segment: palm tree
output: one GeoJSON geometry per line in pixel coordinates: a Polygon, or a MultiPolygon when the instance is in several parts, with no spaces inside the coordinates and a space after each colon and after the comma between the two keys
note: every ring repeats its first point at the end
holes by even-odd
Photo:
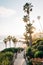
{"type": "Polygon", "coordinates": [[[28,47],[29,45],[29,38],[30,38],[27,33],[24,33],[24,38],[22,39],[25,39],[25,43],[26,43],[28,47]]]}
{"type": "Polygon", "coordinates": [[[12,36],[9,35],[7,38],[9,42],[10,48],[11,46],[11,42],[12,36]]]}
{"type": "Polygon", "coordinates": [[[24,11],[28,14],[30,14],[30,11],[32,11],[33,4],[32,6],[31,3],[26,3],[23,8],[24,11]]]}
{"type": "Polygon", "coordinates": [[[7,48],[7,38],[6,38],[3,40],[5,44],[5,48],[7,48]]]}
{"type": "Polygon", "coordinates": [[[34,31],[35,27],[31,25],[33,24],[30,23],[26,25],[26,31],[29,36],[30,44],[31,47],[32,45],[32,34],[34,31]]]}
{"type": "Polygon", "coordinates": [[[15,36],[13,36],[12,39],[13,42],[15,47],[16,47],[17,38],[16,40],[15,36]]]}
{"type": "Polygon", "coordinates": [[[28,14],[24,16],[23,21],[26,22],[26,30],[27,38],[25,35],[26,39],[27,41],[29,38],[30,44],[31,47],[32,43],[32,36],[33,30],[34,28],[30,22],[30,13],[32,10],[33,5],[30,4],[32,3],[26,3],[23,8],[23,10],[28,14]],[[28,23],[28,21],[29,21],[29,22],[28,23]],[[28,37],[28,35],[29,35],[29,36],[28,37]]]}
{"type": "Polygon", "coordinates": [[[29,20],[29,19],[28,15],[25,15],[23,19],[23,20],[26,24],[29,20]]]}

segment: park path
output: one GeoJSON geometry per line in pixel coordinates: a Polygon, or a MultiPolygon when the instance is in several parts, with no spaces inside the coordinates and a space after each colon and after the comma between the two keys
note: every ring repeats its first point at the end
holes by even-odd
{"type": "Polygon", "coordinates": [[[24,51],[22,51],[22,52],[17,54],[17,58],[14,63],[14,65],[26,65],[26,62],[24,58],[24,51]]]}

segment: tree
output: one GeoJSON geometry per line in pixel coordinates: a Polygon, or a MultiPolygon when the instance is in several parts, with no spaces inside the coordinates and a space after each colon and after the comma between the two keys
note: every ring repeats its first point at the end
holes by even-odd
{"type": "Polygon", "coordinates": [[[16,47],[17,38],[16,40],[15,36],[13,36],[12,39],[13,42],[15,47],[16,47]]]}
{"type": "Polygon", "coordinates": [[[26,24],[29,20],[29,19],[28,15],[25,15],[23,19],[23,20],[26,24]]]}
{"type": "Polygon", "coordinates": [[[5,44],[5,48],[7,48],[7,41],[8,41],[6,37],[4,40],[3,40],[5,44]]]}
{"type": "Polygon", "coordinates": [[[26,3],[23,8],[23,9],[29,16],[30,12],[31,11],[32,11],[33,4],[32,6],[31,3],[26,3]]]}
{"type": "Polygon", "coordinates": [[[9,35],[7,38],[9,42],[11,48],[11,42],[12,36],[9,35]]]}
{"type": "Polygon", "coordinates": [[[29,39],[30,37],[26,34],[28,33],[24,33],[24,36],[25,42],[27,45],[28,47],[29,45],[29,39]]]}
{"type": "MultiPolygon", "coordinates": [[[[32,3],[26,3],[23,8],[24,12],[26,12],[26,14],[23,19],[24,22],[26,22],[26,27],[25,25],[26,29],[26,34],[30,36],[28,37],[30,42],[30,46],[32,46],[32,37],[33,29],[35,29],[34,26],[33,27],[30,21],[30,13],[32,10],[33,5],[30,4],[32,3]]],[[[26,40],[27,40],[27,39],[26,38],[26,40]]]]}
{"type": "Polygon", "coordinates": [[[28,37],[30,44],[28,45],[32,46],[32,33],[33,33],[35,28],[33,27],[31,23],[30,23],[26,25],[26,31],[29,36],[29,39],[28,37]]]}

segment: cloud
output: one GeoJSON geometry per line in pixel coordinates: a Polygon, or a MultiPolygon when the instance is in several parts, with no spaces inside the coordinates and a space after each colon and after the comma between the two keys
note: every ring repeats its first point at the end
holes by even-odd
{"type": "Polygon", "coordinates": [[[14,10],[3,7],[0,7],[0,16],[4,17],[5,16],[10,16],[15,14],[17,12],[14,10]]]}

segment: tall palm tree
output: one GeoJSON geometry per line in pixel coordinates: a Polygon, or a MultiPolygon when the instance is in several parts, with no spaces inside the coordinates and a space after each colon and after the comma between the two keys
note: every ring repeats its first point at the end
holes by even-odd
{"type": "Polygon", "coordinates": [[[31,3],[26,3],[23,8],[24,11],[28,14],[30,14],[30,11],[32,11],[33,4],[32,6],[31,3]]]}
{"type": "Polygon", "coordinates": [[[26,24],[29,20],[29,19],[28,15],[25,15],[23,19],[23,20],[26,24]]]}
{"type": "Polygon", "coordinates": [[[15,36],[13,36],[12,39],[13,42],[15,47],[16,47],[17,38],[16,40],[15,36]]]}
{"type": "Polygon", "coordinates": [[[29,45],[29,38],[30,38],[27,33],[24,33],[24,38],[22,39],[25,39],[25,43],[26,43],[28,47],[29,45]]]}
{"type": "MultiPolygon", "coordinates": [[[[26,34],[29,35],[28,38],[30,42],[30,46],[32,46],[32,33],[33,33],[33,29],[35,28],[32,25],[30,21],[30,13],[32,10],[33,5],[31,5],[31,3],[26,3],[23,8],[23,9],[28,14],[24,16],[23,21],[26,22],[26,34]]],[[[26,38],[27,38],[27,37],[26,38]]],[[[27,39],[26,39],[27,40],[27,39]]]]}
{"type": "Polygon", "coordinates": [[[5,44],[5,48],[7,48],[7,38],[6,38],[3,40],[5,44]]]}
{"type": "Polygon", "coordinates": [[[12,36],[9,35],[7,38],[9,42],[10,48],[11,46],[11,42],[12,36]]]}
{"type": "Polygon", "coordinates": [[[32,46],[32,34],[34,31],[35,27],[31,25],[33,24],[30,23],[26,25],[26,30],[27,34],[29,34],[30,46],[32,46]]]}

